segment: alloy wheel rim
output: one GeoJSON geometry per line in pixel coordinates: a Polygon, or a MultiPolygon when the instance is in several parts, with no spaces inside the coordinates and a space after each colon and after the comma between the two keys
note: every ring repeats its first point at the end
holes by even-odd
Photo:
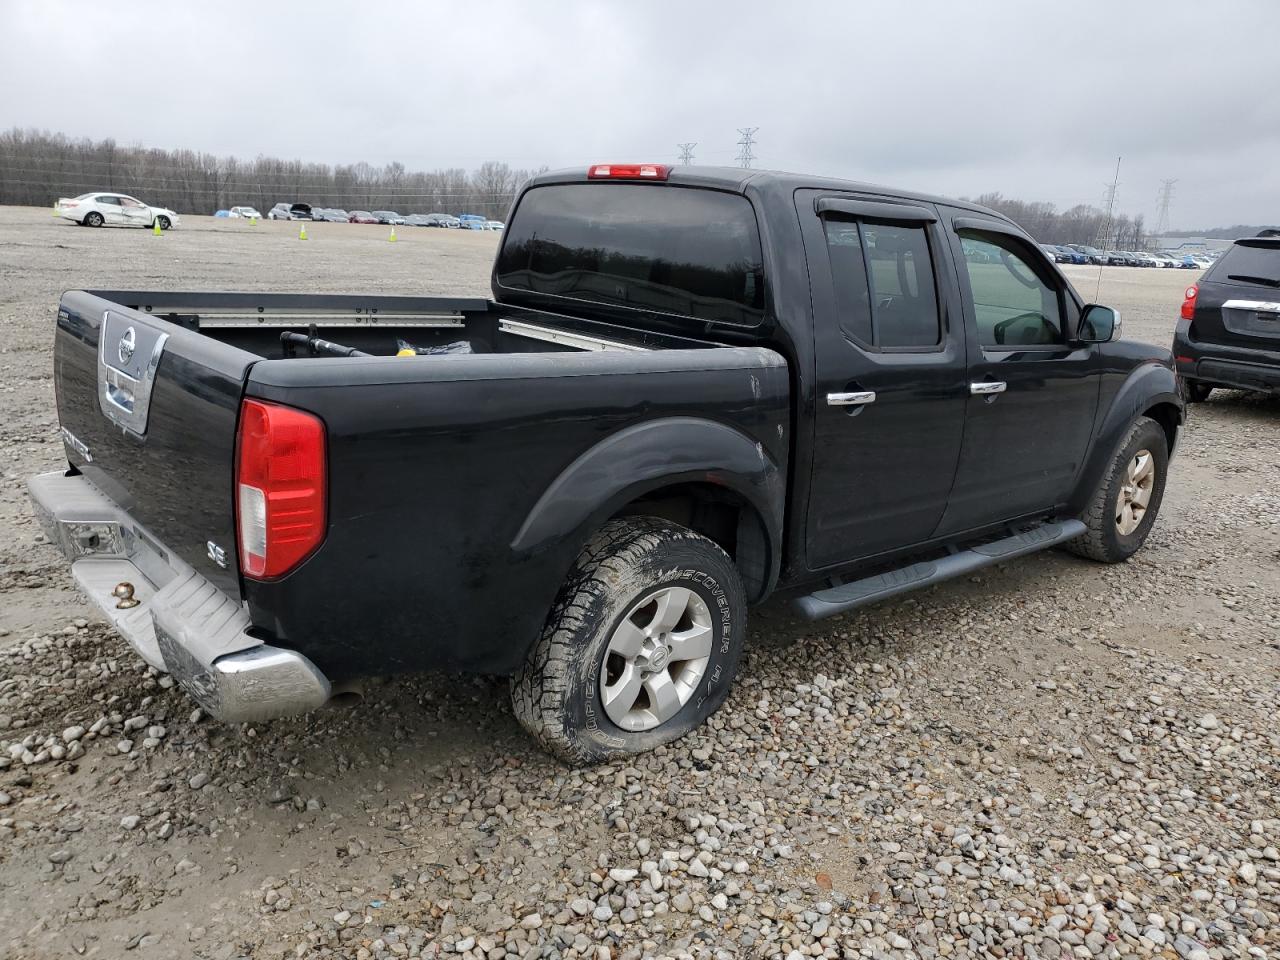
{"type": "Polygon", "coordinates": [[[615,629],[606,648],[600,679],[600,697],[607,716],[619,728],[633,733],[654,729],[674,717],[695,693],[709,664],[713,641],[713,629],[709,607],[699,594],[683,586],[666,586],[652,591],[631,607],[615,629]]]}
{"type": "Polygon", "coordinates": [[[1141,525],[1147,513],[1156,478],[1154,458],[1149,450],[1141,449],[1129,460],[1116,502],[1115,521],[1120,535],[1130,535],[1141,525]]]}

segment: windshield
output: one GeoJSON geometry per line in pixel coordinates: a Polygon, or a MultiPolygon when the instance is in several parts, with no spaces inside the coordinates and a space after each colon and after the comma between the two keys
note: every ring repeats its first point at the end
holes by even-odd
{"type": "Polygon", "coordinates": [[[554,184],[533,188],[523,196],[507,230],[496,268],[498,286],[560,298],[610,304],[632,311],[644,311],[745,326],[756,326],[764,320],[763,257],[753,208],[744,197],[718,191],[624,183],[554,184]]]}

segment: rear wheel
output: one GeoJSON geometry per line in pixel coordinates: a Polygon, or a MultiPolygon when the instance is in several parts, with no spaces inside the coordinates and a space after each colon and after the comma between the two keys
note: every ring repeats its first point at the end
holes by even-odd
{"type": "Polygon", "coordinates": [[[1201,381],[1191,380],[1184,380],[1185,392],[1186,401],[1196,403],[1205,402],[1209,397],[1214,387],[1201,381]]]}
{"type": "Polygon", "coordinates": [[[91,211],[84,217],[83,224],[92,227],[100,227],[104,225],[104,219],[103,215],[95,211],[91,211]]]}
{"type": "Polygon", "coordinates": [[[1138,417],[1117,449],[1107,471],[1081,519],[1087,525],[1087,532],[1066,546],[1074,553],[1101,562],[1114,563],[1126,560],[1142,547],[1154,523],[1162,501],[1168,467],[1168,443],[1163,428],[1151,418],[1138,417]]]}
{"type": "Polygon", "coordinates": [[[679,738],[703,723],[724,701],[737,666],[745,634],[746,598],[734,563],[718,545],[688,529],[657,519],[633,518],[609,522],[583,549],[540,638],[510,685],[515,716],[549,753],[574,766],[646,751],[679,738]]]}

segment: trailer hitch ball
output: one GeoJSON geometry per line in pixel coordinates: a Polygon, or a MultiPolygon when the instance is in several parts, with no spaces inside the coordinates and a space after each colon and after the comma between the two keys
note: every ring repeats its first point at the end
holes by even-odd
{"type": "Polygon", "coordinates": [[[130,583],[126,581],[117,584],[112,591],[112,595],[117,598],[116,607],[119,609],[129,609],[135,607],[141,603],[134,597],[135,587],[130,583]]]}

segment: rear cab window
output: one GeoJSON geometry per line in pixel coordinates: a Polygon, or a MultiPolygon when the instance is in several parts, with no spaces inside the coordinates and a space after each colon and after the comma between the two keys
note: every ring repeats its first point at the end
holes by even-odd
{"type": "Polygon", "coordinates": [[[701,188],[633,183],[573,183],[537,186],[525,192],[508,225],[495,270],[496,285],[507,293],[531,294],[542,303],[559,300],[561,309],[576,301],[641,314],[657,314],[688,321],[692,330],[709,322],[755,328],[765,320],[764,267],[759,231],[752,204],[741,195],[701,188]]]}

